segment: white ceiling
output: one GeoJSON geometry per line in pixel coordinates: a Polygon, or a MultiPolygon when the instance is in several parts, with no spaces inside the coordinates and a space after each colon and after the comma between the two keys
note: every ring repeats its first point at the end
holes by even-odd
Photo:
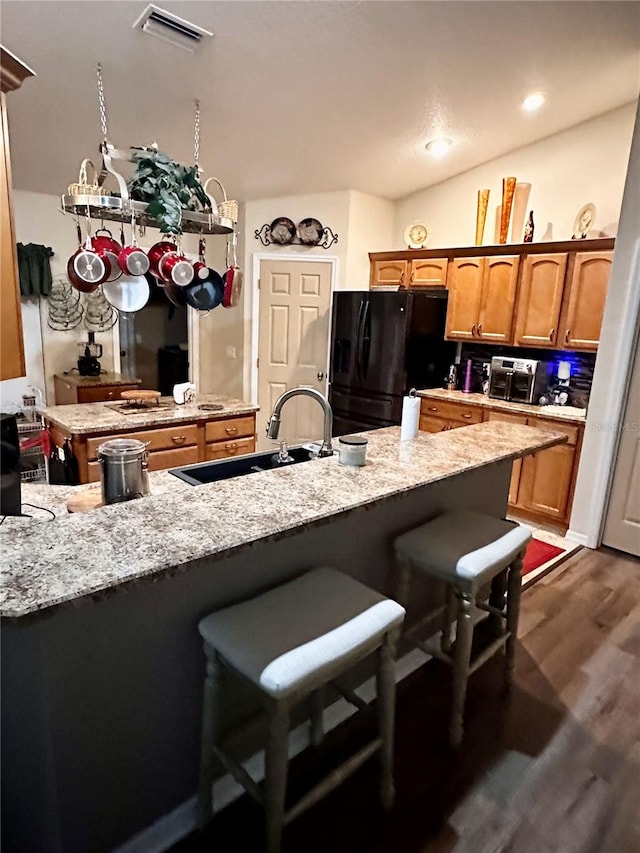
{"type": "Polygon", "coordinates": [[[193,162],[193,98],[200,98],[203,113],[201,166],[225,182],[229,196],[243,200],[283,195],[352,189],[396,199],[635,99],[640,84],[640,4],[636,2],[365,2],[299,0],[295,2],[161,2],[156,4],[216,33],[193,55],[131,29],[147,2],[80,2],[1,0],[2,43],[32,67],[39,75],[8,96],[14,187],[58,194],[75,178],[82,157],[96,158],[100,135],[96,98],[95,65],[99,59],[104,69],[110,140],[119,147],[156,141],[178,161],[193,162]],[[540,113],[528,117],[518,108],[522,96],[535,89],[546,90],[549,102],[540,113]],[[447,135],[456,141],[447,158],[436,162],[423,149],[428,138],[447,135]]]}

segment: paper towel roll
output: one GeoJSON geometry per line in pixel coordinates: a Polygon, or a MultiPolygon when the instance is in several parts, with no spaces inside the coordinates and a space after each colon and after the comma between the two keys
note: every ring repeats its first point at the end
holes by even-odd
{"type": "Polygon", "coordinates": [[[420,408],[420,398],[406,395],[403,399],[403,403],[401,425],[401,441],[410,440],[416,438],[418,432],[420,408]]]}

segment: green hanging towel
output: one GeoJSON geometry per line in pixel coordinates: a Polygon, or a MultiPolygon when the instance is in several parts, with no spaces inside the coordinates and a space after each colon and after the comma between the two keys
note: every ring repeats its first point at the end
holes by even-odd
{"type": "Polygon", "coordinates": [[[25,297],[33,297],[46,296],[50,293],[52,285],[52,277],[50,265],[50,259],[54,254],[51,248],[43,245],[30,243],[26,245],[18,243],[17,247],[20,288],[21,295],[25,297]]]}

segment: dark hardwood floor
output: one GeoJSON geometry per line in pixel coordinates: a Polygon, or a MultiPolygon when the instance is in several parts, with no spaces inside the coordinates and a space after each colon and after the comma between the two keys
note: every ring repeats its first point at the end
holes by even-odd
{"type": "MultiPolygon", "coordinates": [[[[501,691],[501,656],[490,661],[470,678],[465,742],[457,755],[446,743],[451,671],[432,660],[398,686],[396,766],[397,803],[392,813],[386,816],[376,802],[377,768],[372,760],[336,791],[286,828],[283,853],[552,853],[640,853],[640,561],[607,549],[595,552],[584,549],[524,592],[515,685],[509,697],[501,691]]],[[[202,834],[195,833],[173,848],[173,853],[262,851],[262,811],[245,796],[220,813],[202,834]]],[[[354,718],[329,734],[318,751],[308,750],[291,763],[293,796],[370,733],[354,718]]]]}

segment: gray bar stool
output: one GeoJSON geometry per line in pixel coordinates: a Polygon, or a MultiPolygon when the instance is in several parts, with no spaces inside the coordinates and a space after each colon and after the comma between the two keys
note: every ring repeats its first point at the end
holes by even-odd
{"type": "MultiPolygon", "coordinates": [[[[376,752],[380,753],[381,771],[380,795],[384,806],[389,809],[395,800],[392,772],[395,702],[394,656],[396,639],[406,611],[401,605],[332,568],[318,568],[252,599],[208,615],[198,624],[207,660],[204,690],[201,771],[199,794],[200,826],[212,818],[212,787],[216,760],[265,808],[268,853],[278,853],[283,827],[329,792],[376,752]],[[287,780],[289,719],[291,707],[312,695],[311,740],[316,745],[322,738],[322,708],[318,697],[320,689],[376,650],[377,654],[376,682],[378,701],[379,736],[327,776],[285,813],[284,807],[287,780]],[[259,689],[268,720],[264,791],[252,780],[245,768],[221,747],[219,726],[220,678],[223,664],[246,678],[259,689]]],[[[370,707],[352,691],[334,685],[344,697],[364,711],[370,707]]]]}
{"type": "Polygon", "coordinates": [[[532,533],[528,528],[476,512],[462,510],[448,511],[398,537],[394,543],[398,572],[395,598],[405,607],[409,599],[411,571],[415,569],[447,584],[442,617],[442,627],[439,647],[418,638],[417,633],[441,608],[430,612],[405,634],[413,645],[453,666],[453,703],[449,738],[454,746],[460,745],[463,737],[463,720],[468,676],[505,645],[505,682],[508,687],[512,681],[520,602],[522,560],[532,533]],[[471,661],[474,609],[488,611],[496,638],[471,661]],[[478,592],[491,581],[491,591],[488,603],[477,601],[478,592]],[[455,646],[452,653],[451,627],[454,620],[456,624],[455,646]]]}

